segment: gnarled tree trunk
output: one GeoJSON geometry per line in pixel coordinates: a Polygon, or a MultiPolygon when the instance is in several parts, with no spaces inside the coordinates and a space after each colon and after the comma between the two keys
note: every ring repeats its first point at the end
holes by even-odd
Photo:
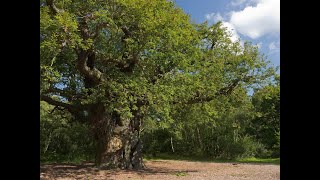
{"type": "Polygon", "coordinates": [[[144,167],[142,156],[142,143],[140,137],[140,117],[138,114],[131,119],[123,119],[115,112],[109,114],[105,112],[105,108],[101,104],[97,104],[92,107],[91,113],[91,117],[92,131],[94,132],[95,138],[97,142],[96,161],[95,160],[96,165],[103,167],[111,168],[132,169],[140,169],[144,167]]]}

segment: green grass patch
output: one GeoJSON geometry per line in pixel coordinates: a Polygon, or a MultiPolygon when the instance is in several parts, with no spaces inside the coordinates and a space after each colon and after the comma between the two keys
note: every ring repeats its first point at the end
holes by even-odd
{"type": "Polygon", "coordinates": [[[265,163],[276,164],[280,164],[280,158],[256,158],[252,157],[254,158],[245,158],[237,159],[237,162],[248,163],[265,163]]]}
{"type": "Polygon", "coordinates": [[[176,160],[189,161],[208,162],[227,163],[256,163],[275,164],[280,164],[280,158],[257,158],[251,157],[253,158],[247,158],[229,159],[214,159],[209,157],[195,156],[184,156],[180,155],[164,154],[157,154],[157,156],[155,157],[146,155],[144,158],[144,160],[148,161],[149,160],[176,160]]]}
{"type": "Polygon", "coordinates": [[[185,176],[189,175],[185,172],[177,172],[175,173],[174,174],[174,175],[179,176],[185,176]]]}
{"type": "Polygon", "coordinates": [[[44,158],[43,157],[40,161],[40,164],[45,165],[45,164],[62,163],[71,164],[80,165],[84,162],[92,161],[93,163],[94,159],[95,158],[90,157],[78,156],[72,157],[62,156],[58,157],[54,156],[49,157],[51,156],[44,158]]]}
{"type": "Polygon", "coordinates": [[[163,153],[158,153],[160,154],[156,154],[158,155],[154,157],[155,156],[146,155],[144,156],[144,160],[177,160],[194,161],[208,161],[208,158],[195,156],[187,156],[175,155],[163,153]]]}

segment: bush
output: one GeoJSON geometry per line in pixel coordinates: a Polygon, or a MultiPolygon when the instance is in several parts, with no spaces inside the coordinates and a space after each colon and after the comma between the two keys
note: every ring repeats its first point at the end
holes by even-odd
{"type": "Polygon", "coordinates": [[[92,137],[88,136],[89,132],[87,125],[74,122],[70,123],[65,123],[60,120],[52,121],[48,119],[41,119],[40,124],[40,162],[54,161],[58,162],[63,161],[87,160],[92,159],[92,154],[94,154],[94,141],[92,137]]]}
{"type": "Polygon", "coordinates": [[[214,154],[214,157],[222,159],[229,159],[244,158],[249,157],[264,156],[269,155],[267,150],[266,150],[264,145],[259,142],[255,141],[255,139],[249,136],[245,136],[239,139],[237,142],[233,141],[232,137],[225,136],[221,136],[217,142],[217,146],[219,146],[221,150],[220,150],[219,154],[214,154]]]}
{"type": "Polygon", "coordinates": [[[147,154],[152,154],[154,157],[158,153],[173,152],[171,151],[170,138],[171,136],[169,131],[165,129],[158,129],[152,132],[148,132],[143,134],[142,139],[144,146],[143,152],[147,154]]]}
{"type": "Polygon", "coordinates": [[[241,158],[251,157],[255,157],[260,153],[264,152],[265,150],[265,146],[259,142],[256,141],[256,140],[249,136],[244,136],[241,140],[240,142],[244,150],[243,154],[241,154],[241,158]]]}

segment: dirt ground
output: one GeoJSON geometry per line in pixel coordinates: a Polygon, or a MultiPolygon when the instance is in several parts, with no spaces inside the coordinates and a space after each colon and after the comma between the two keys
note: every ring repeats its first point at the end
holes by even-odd
{"type": "Polygon", "coordinates": [[[238,180],[276,180],[280,179],[280,166],[278,165],[267,164],[239,163],[218,163],[198,162],[167,160],[157,160],[155,161],[148,161],[144,164],[148,167],[143,170],[105,170],[96,168],[91,164],[89,163],[81,165],[59,164],[44,165],[40,166],[41,171],[40,178],[42,180],[49,180],[53,179],[62,180],[106,180],[132,180],[147,179],[172,180],[176,179],[181,180],[238,180]]]}

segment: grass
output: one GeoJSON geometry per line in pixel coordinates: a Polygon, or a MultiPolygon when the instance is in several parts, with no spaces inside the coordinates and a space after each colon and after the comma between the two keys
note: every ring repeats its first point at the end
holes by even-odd
{"type": "Polygon", "coordinates": [[[146,160],[178,160],[195,161],[206,161],[207,158],[201,157],[188,156],[174,155],[163,153],[159,154],[158,153],[156,157],[149,156],[147,155],[143,158],[146,160]]]}
{"type": "Polygon", "coordinates": [[[210,162],[224,163],[228,162],[239,163],[254,163],[271,164],[275,164],[280,165],[280,158],[254,158],[256,157],[248,158],[239,158],[231,160],[225,159],[214,159],[206,157],[186,156],[177,155],[163,154],[159,154],[155,157],[147,156],[144,157],[145,160],[174,160],[191,161],[210,162]]]}
{"type": "Polygon", "coordinates": [[[78,157],[69,158],[65,157],[56,158],[52,157],[47,157],[49,158],[40,160],[40,164],[45,165],[45,164],[62,163],[71,164],[80,165],[84,162],[93,161],[95,160],[92,158],[86,157],[82,157],[78,156],[78,157]]]}
{"type": "Polygon", "coordinates": [[[280,164],[280,158],[244,158],[236,160],[239,162],[246,163],[265,163],[276,164],[280,164]]]}
{"type": "Polygon", "coordinates": [[[174,173],[174,175],[179,176],[184,176],[189,175],[185,172],[176,172],[178,173],[174,173]]]}
{"type": "MultiPolygon", "coordinates": [[[[189,161],[208,162],[227,163],[225,162],[234,163],[252,163],[271,164],[275,164],[280,165],[280,158],[257,158],[253,157],[249,158],[239,158],[231,160],[225,159],[214,159],[206,157],[196,156],[188,156],[176,155],[170,154],[160,153],[155,157],[154,157],[147,155],[144,156],[144,160],[148,161],[153,160],[174,160],[189,161]]],[[[75,158],[67,158],[59,160],[47,160],[39,162],[42,164],[61,163],[70,163],[79,165],[83,162],[88,160],[88,158],[80,157],[82,158],[79,157],[75,158]]],[[[89,160],[94,161],[92,157],[91,159],[89,160]]]]}

